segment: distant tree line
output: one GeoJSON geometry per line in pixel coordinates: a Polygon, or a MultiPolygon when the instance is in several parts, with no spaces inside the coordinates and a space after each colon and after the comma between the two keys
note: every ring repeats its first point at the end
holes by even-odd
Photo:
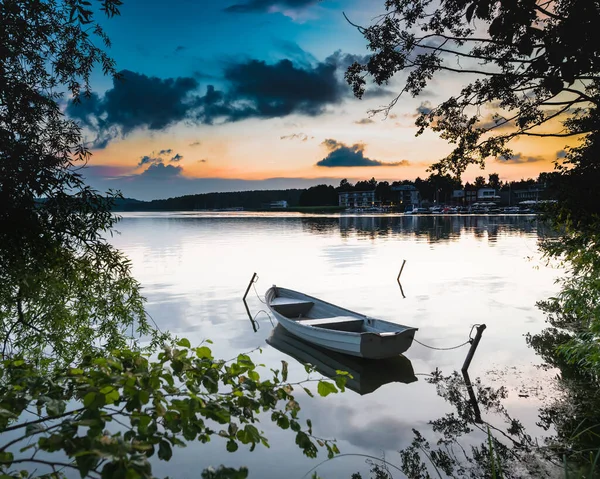
{"type": "Polygon", "coordinates": [[[269,207],[272,202],[279,201],[287,201],[289,207],[299,206],[301,194],[306,190],[298,189],[290,189],[288,190],[262,190],[230,192],[198,194],[145,202],[128,199],[121,200],[115,204],[115,211],[166,211],[189,210],[203,210],[237,208],[242,207],[246,209],[264,209],[269,207]]]}
{"type": "Polygon", "coordinates": [[[359,181],[354,184],[345,179],[341,180],[339,186],[335,187],[330,185],[322,184],[305,189],[271,190],[261,190],[197,194],[147,202],[128,198],[115,200],[114,211],[163,211],[192,210],[215,210],[233,208],[242,208],[250,210],[270,209],[271,202],[286,201],[289,208],[302,207],[335,206],[339,204],[339,193],[351,191],[375,191],[376,200],[386,203],[393,202],[395,197],[393,188],[404,185],[413,185],[419,192],[422,201],[448,203],[455,189],[489,187],[498,190],[511,190],[525,189],[540,183],[549,186],[556,173],[541,173],[536,180],[531,178],[510,182],[503,182],[497,173],[489,174],[487,180],[482,176],[476,177],[473,183],[467,182],[463,184],[449,175],[434,174],[424,179],[418,177],[413,181],[408,180],[388,181],[378,181],[374,178],[359,181]]]}

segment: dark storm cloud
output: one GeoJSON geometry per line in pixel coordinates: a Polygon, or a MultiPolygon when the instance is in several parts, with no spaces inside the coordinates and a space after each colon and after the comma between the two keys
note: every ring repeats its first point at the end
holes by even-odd
{"type": "Polygon", "coordinates": [[[389,163],[371,159],[364,156],[364,151],[365,145],[360,143],[350,146],[332,139],[327,139],[321,144],[329,150],[328,156],[316,163],[316,166],[329,167],[363,167],[386,166],[404,166],[409,163],[405,160],[398,162],[389,163]]]}
{"type": "Polygon", "coordinates": [[[181,176],[183,168],[181,166],[167,165],[161,162],[157,162],[150,165],[147,170],[146,170],[139,175],[140,177],[158,179],[165,179],[177,177],[181,176]]]}
{"type": "MultiPolygon", "coordinates": [[[[162,156],[169,155],[173,153],[173,149],[168,149],[164,150],[160,150],[157,156],[153,151],[152,155],[145,155],[141,157],[138,163],[137,167],[148,165],[155,165],[164,163],[162,156]]],[[[173,162],[178,162],[183,159],[183,156],[177,153],[168,161],[173,162]]]]}
{"type": "Polygon", "coordinates": [[[163,161],[159,158],[153,157],[146,155],[142,157],[141,156],[138,166],[150,165],[151,164],[162,162],[163,161]]]}
{"type": "MultiPolygon", "coordinates": [[[[136,129],[162,130],[182,121],[204,124],[235,122],[251,118],[273,118],[296,114],[316,116],[324,113],[331,106],[353,96],[341,77],[345,66],[355,59],[365,58],[337,51],[321,63],[308,62],[309,54],[304,55],[306,62],[294,63],[287,59],[272,63],[252,59],[229,63],[224,69],[222,79],[225,85],[221,90],[208,83],[202,89],[196,77],[183,77],[162,79],[125,70],[121,72],[122,80],[114,80],[113,86],[103,97],[93,94],[79,104],[69,103],[65,111],[70,117],[78,120],[97,135],[92,144],[92,148],[103,148],[112,140],[126,136],[136,129]]],[[[304,53],[297,45],[288,44],[286,48],[304,53]]]]}
{"type": "Polygon", "coordinates": [[[159,130],[184,119],[190,107],[190,94],[199,87],[195,79],[185,77],[162,79],[125,70],[121,72],[122,80],[114,80],[112,89],[108,90],[101,100],[95,93],[88,99],[83,99],[80,104],[70,103],[67,107],[66,111],[69,116],[81,120],[84,125],[102,133],[114,126],[119,126],[124,135],[139,127],[146,127],[151,130],[159,130]]]}
{"type": "Polygon", "coordinates": [[[316,4],[321,0],[250,0],[246,2],[234,4],[226,8],[225,11],[232,13],[253,13],[270,12],[278,8],[288,8],[294,10],[302,10],[316,4]]]}
{"type": "Polygon", "coordinates": [[[282,60],[270,66],[265,61],[252,60],[245,63],[229,66],[225,71],[225,79],[229,81],[232,86],[230,93],[234,98],[250,100],[254,105],[252,115],[266,117],[275,117],[287,115],[293,113],[302,113],[312,116],[322,113],[326,105],[340,102],[344,92],[336,76],[336,66],[328,63],[320,63],[311,68],[298,68],[289,60],[282,60]]]}

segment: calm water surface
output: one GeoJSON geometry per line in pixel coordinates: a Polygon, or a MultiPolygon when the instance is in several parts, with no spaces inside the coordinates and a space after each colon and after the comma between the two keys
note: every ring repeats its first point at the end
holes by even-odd
{"type": "MultiPolygon", "coordinates": [[[[273,329],[266,313],[257,314],[261,329],[254,333],[241,298],[254,271],[260,276],[256,287],[261,296],[273,284],[295,289],[367,315],[418,327],[417,340],[433,346],[448,347],[465,341],[473,324],[484,323],[488,326],[470,369],[471,378],[480,377],[484,385],[505,386],[509,393],[504,406],[534,434],[542,435],[535,422],[552,374],[535,367],[542,362],[526,344],[523,334],[540,332],[545,320],[534,304],[555,292],[558,270],[546,267],[537,250],[537,242],[545,233],[534,217],[516,216],[330,216],[180,213],[159,214],[125,213],[117,228],[121,233],[112,240],[133,261],[133,273],[143,286],[149,311],[159,326],[196,343],[210,337],[216,357],[230,358],[259,347],[252,357],[269,368],[279,368],[283,359],[290,363],[290,381],[306,378],[304,366],[266,342],[273,329]],[[396,280],[403,259],[407,262],[402,274],[403,298],[396,280]]],[[[312,419],[314,435],[337,439],[341,452],[385,456],[391,463],[400,464],[398,452],[412,441],[414,427],[433,443],[438,438],[427,423],[453,410],[423,378],[437,368],[448,374],[461,368],[468,348],[438,352],[415,343],[406,353],[418,380],[408,383],[388,382],[369,394],[361,395],[352,391],[313,400],[300,391],[297,395],[303,417],[312,419]]],[[[277,429],[265,416],[260,424],[270,441],[271,449],[258,447],[253,453],[244,452],[244,445],[235,454],[225,452],[225,442],[216,437],[209,445],[192,444],[177,451],[172,462],[155,464],[157,475],[176,477],[199,477],[199,471],[211,465],[249,466],[251,478],[301,477],[327,457],[324,451],[316,460],[305,458],[294,444],[294,433],[277,429]]],[[[326,478],[349,478],[354,471],[368,472],[363,457],[343,457],[321,464],[317,473],[326,478]]],[[[265,308],[251,289],[248,302],[253,315],[265,308]]],[[[489,423],[502,422],[497,417],[483,414],[489,423]]],[[[473,441],[483,441],[474,433],[473,441]]]]}

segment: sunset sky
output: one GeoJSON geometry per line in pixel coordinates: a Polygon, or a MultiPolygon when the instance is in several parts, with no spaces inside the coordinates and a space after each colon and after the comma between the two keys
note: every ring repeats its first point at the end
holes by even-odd
{"type": "MultiPolygon", "coordinates": [[[[403,97],[386,120],[382,115],[369,117],[368,110],[388,104],[400,89],[401,77],[384,87],[370,87],[363,100],[356,100],[342,76],[347,65],[368,55],[363,37],[345,20],[342,11],[355,23],[366,25],[383,10],[384,0],[125,0],[119,17],[103,23],[114,45],[110,51],[124,80],[116,82],[99,74],[93,79],[94,97],[79,106],[68,105],[65,112],[82,123],[93,156],[86,171],[87,180],[98,189],[119,188],[127,198],[152,199],[215,191],[302,187],[321,183],[338,184],[341,179],[401,180],[427,176],[426,167],[449,152],[452,148],[430,131],[416,138],[414,122],[419,107],[433,105],[456,93],[468,78],[444,73],[434,80],[420,98],[403,97]]],[[[538,172],[552,170],[552,162],[565,145],[565,139],[522,140],[513,143],[517,156],[508,162],[491,159],[485,171],[473,167],[462,178],[469,181],[478,175],[497,172],[503,180],[537,176],[538,172]]]]}

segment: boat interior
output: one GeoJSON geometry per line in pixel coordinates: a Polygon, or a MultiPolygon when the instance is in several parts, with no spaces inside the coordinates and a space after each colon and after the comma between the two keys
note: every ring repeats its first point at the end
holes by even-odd
{"type": "MultiPolygon", "coordinates": [[[[283,288],[277,288],[277,297],[270,298],[270,304],[273,310],[289,319],[300,322],[304,325],[314,326],[319,328],[360,333],[361,332],[376,332],[386,334],[385,329],[382,332],[380,323],[385,323],[374,319],[370,319],[365,322],[365,317],[324,302],[318,301],[313,301],[308,297],[296,292],[289,290],[279,291],[283,288]],[[378,327],[374,327],[376,322],[378,327]]],[[[390,335],[398,329],[394,328],[394,331],[390,331],[390,335]]]]}

